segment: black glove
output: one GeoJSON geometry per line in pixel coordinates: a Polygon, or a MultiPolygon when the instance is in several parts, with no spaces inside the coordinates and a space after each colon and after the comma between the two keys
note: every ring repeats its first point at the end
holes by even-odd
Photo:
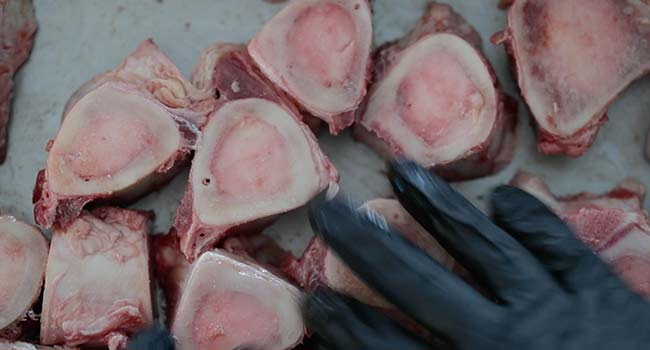
{"type": "MultiPolygon", "coordinates": [[[[316,200],[311,204],[310,217],[313,228],[358,276],[393,303],[397,308],[443,340],[450,349],[471,350],[631,350],[650,349],[650,305],[631,290],[588,248],[577,239],[565,223],[534,197],[514,187],[504,186],[497,188],[491,196],[495,218],[493,222],[445,182],[413,163],[402,161],[391,166],[390,180],[401,203],[486,289],[488,293],[479,293],[393,230],[382,225],[370,215],[355,210],[341,201],[316,200]]],[[[439,349],[443,346],[425,343],[379,312],[330,292],[318,292],[305,299],[304,312],[311,329],[327,340],[329,348],[350,350],[363,349],[439,349]]]]}
{"type": "MultiPolygon", "coordinates": [[[[132,338],[127,345],[127,350],[175,350],[175,345],[174,340],[171,334],[165,327],[155,323],[155,324],[141,331],[132,338]]],[[[266,350],[266,349],[251,345],[243,345],[231,350],[266,350]]]]}
{"type": "Polygon", "coordinates": [[[171,335],[167,329],[156,323],[154,325],[140,332],[131,339],[127,345],[127,350],[175,350],[174,341],[171,335]]]}

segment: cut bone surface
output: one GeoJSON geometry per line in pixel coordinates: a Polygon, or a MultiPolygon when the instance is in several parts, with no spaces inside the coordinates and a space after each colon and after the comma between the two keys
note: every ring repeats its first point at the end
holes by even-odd
{"type": "Polygon", "coordinates": [[[646,297],[650,297],[650,221],[642,206],[644,194],[644,186],[635,180],[629,179],[607,194],[599,195],[582,193],[566,197],[557,197],[553,195],[541,178],[521,171],[512,181],[513,185],[521,188],[534,195],[552,209],[570,225],[576,232],[578,237],[586,243],[618,272],[630,287],[646,297]]]}
{"type": "Polygon", "coordinates": [[[115,70],[98,76],[79,89],[66,105],[63,122],[56,138],[50,145],[46,168],[39,173],[34,194],[36,222],[45,227],[56,225],[65,227],[80,213],[85,204],[97,199],[114,199],[131,200],[167,180],[174,174],[193,147],[198,131],[198,124],[205,122],[205,117],[214,105],[213,98],[196,89],[182,77],[179,71],[151,40],[146,40],[115,70]]]}
{"type": "Polygon", "coordinates": [[[291,2],[264,26],[249,45],[249,51],[252,57],[269,79],[295,99],[299,105],[313,115],[322,119],[329,124],[331,133],[336,133],[353,123],[354,112],[360,104],[365,95],[370,66],[370,50],[372,38],[371,10],[368,0],[301,0],[291,2]]]}
{"type": "Polygon", "coordinates": [[[153,320],[148,238],[151,214],[112,207],[102,207],[89,212],[85,211],[64,230],[54,229],[47,267],[41,322],[41,343],[48,345],[57,344],[95,346],[108,346],[110,350],[123,348],[129,335],[151,324],[153,320]]]}
{"type": "Polygon", "coordinates": [[[0,335],[3,329],[19,322],[26,314],[39,297],[45,273],[48,251],[48,242],[46,238],[38,228],[21,222],[10,216],[0,216],[0,335]]]}
{"type": "Polygon", "coordinates": [[[13,95],[13,77],[22,64],[26,61],[31,51],[37,26],[32,0],[5,0],[0,2],[0,165],[4,162],[7,150],[7,135],[13,95]]]}
{"type": "MultiPolygon", "coordinates": [[[[156,277],[162,289],[166,302],[166,308],[167,324],[172,324],[176,308],[181,295],[186,278],[189,273],[191,265],[179,250],[176,235],[166,234],[168,235],[156,235],[153,240],[155,259],[156,277]]],[[[219,249],[233,255],[249,260],[280,276],[283,274],[282,267],[293,260],[291,253],[283,249],[272,239],[262,234],[230,237],[226,239],[219,245],[219,249]]]]}
{"type": "Polygon", "coordinates": [[[480,38],[474,29],[469,25],[446,4],[431,3],[425,14],[412,32],[397,42],[382,46],[376,53],[375,79],[361,122],[356,131],[358,137],[380,151],[385,156],[405,156],[435,170],[448,179],[467,179],[490,174],[499,170],[509,162],[512,157],[516,117],[516,105],[500,91],[494,73],[481,52],[480,38]]]}
{"type": "Polygon", "coordinates": [[[295,108],[265,81],[260,77],[241,52],[237,53],[224,47],[225,51],[213,49],[212,54],[204,54],[193,79],[199,86],[219,92],[219,106],[202,129],[202,133],[192,165],[187,191],[178,209],[174,223],[174,229],[180,240],[180,249],[188,259],[193,260],[201,253],[210,249],[229,234],[236,232],[260,230],[274,215],[283,213],[303,205],[313,197],[330,186],[335,189],[339,174],[320,149],[313,135],[306,125],[301,122],[295,108]]]}
{"type": "Polygon", "coordinates": [[[493,41],[505,44],[516,65],[516,73],[521,91],[538,125],[539,149],[548,154],[582,155],[592,144],[602,123],[606,121],[607,108],[621,91],[633,81],[650,70],[650,3],[642,0],[516,0],[508,12],[508,29],[494,36],[493,41]]]}
{"type": "MultiPolygon", "coordinates": [[[[319,238],[315,237],[310,243],[300,260],[294,262],[287,267],[286,272],[304,288],[310,292],[321,286],[325,286],[343,294],[349,295],[366,304],[377,307],[392,309],[393,307],[375,291],[363,283],[319,238]]],[[[391,227],[400,232],[407,238],[449,269],[462,275],[468,275],[465,271],[440,245],[400,204],[397,200],[387,199],[375,199],[365,203],[359,210],[368,210],[382,216],[391,227]]]]}
{"type": "Polygon", "coordinates": [[[220,250],[203,253],[193,264],[184,286],[171,329],[180,349],[189,350],[233,349],[246,346],[256,349],[281,350],[290,349],[301,342],[305,330],[300,309],[300,291],[292,285],[253,263],[220,250]]]}

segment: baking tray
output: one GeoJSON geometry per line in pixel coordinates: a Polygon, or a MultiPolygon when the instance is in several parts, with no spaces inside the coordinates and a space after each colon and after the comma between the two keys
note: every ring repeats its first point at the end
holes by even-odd
{"type": "MultiPolygon", "coordinates": [[[[129,1],[79,0],[38,0],[35,5],[39,28],[31,58],[18,73],[11,128],[8,160],[0,169],[0,212],[11,214],[33,223],[31,196],[37,171],[44,166],[46,157],[45,147],[48,140],[54,138],[59,126],[63,107],[70,95],[83,83],[96,74],[114,68],[145,38],[152,37],[188,77],[203,48],[215,42],[247,42],[263,24],[284,5],[258,0],[138,0],[129,1]]],[[[505,170],[494,176],[455,185],[475,203],[485,209],[490,189],[499,184],[508,182],[519,168],[542,174],[555,192],[562,194],[580,191],[605,191],[627,177],[633,177],[650,186],[650,166],[643,156],[643,147],[650,122],[650,79],[645,78],[633,84],[610,109],[610,120],[602,129],[595,143],[586,155],[578,159],[544,156],[537,152],[528,112],[520,102],[518,139],[515,159],[505,170]]],[[[320,139],[322,147],[340,171],[342,189],[357,201],[390,195],[391,191],[385,177],[384,162],[364,145],[353,141],[348,131],[337,137],[324,136],[320,139]]],[[[457,0],[448,2],[481,32],[486,53],[506,91],[517,96],[517,92],[503,48],[489,43],[489,36],[505,27],[506,13],[497,8],[498,0],[457,0]]],[[[411,29],[423,12],[426,0],[374,0],[374,31],[375,45],[397,38],[411,29]]],[[[164,188],[135,203],[134,207],[154,210],[156,214],[155,228],[157,232],[167,232],[184,190],[188,172],[184,171],[164,188]]],[[[311,235],[304,208],[282,216],[267,232],[286,247],[299,254],[311,235]]]]}

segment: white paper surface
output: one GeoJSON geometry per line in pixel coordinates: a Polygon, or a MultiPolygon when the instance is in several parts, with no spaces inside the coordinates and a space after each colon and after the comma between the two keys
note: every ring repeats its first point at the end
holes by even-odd
{"type": "MultiPolygon", "coordinates": [[[[0,169],[0,212],[12,214],[33,223],[31,196],[37,172],[45,163],[47,141],[55,137],[60,121],[62,109],[70,95],[83,83],[96,74],[114,68],[145,38],[151,37],[188,76],[202,49],[215,42],[246,42],[283,4],[271,5],[263,0],[135,0],[129,1],[79,0],[35,1],[36,13],[40,25],[31,58],[17,76],[16,96],[13,108],[8,160],[0,169]]],[[[561,194],[579,191],[606,191],[627,177],[633,177],[650,186],[650,166],[643,156],[643,146],[650,122],[650,77],[631,85],[609,110],[610,122],[604,125],[594,145],[585,156],[578,159],[542,156],[537,151],[527,109],[521,103],[516,157],[510,166],[496,176],[456,185],[472,201],[483,207],[492,186],[509,181],[517,169],[521,168],[543,175],[554,191],[561,194]]],[[[377,197],[391,195],[384,173],[384,163],[365,146],[354,142],[347,131],[338,137],[321,137],[321,144],[341,173],[341,188],[358,202],[377,197]]],[[[505,27],[506,13],[497,8],[498,0],[447,1],[481,33],[486,54],[506,91],[517,96],[503,47],[491,45],[489,36],[505,27]]],[[[410,30],[423,12],[426,1],[414,0],[374,0],[374,33],[376,45],[398,37],[410,30]]],[[[157,215],[156,231],[166,232],[185,187],[187,171],[180,175],[166,187],[136,203],[135,207],[155,210],[157,215]]],[[[311,235],[305,211],[298,210],[282,217],[268,232],[286,246],[299,253],[311,235]]]]}

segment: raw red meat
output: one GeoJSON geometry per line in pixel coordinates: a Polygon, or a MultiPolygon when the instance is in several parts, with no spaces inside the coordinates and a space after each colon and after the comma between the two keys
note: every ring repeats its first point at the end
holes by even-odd
{"type": "Polygon", "coordinates": [[[507,9],[513,4],[515,0],[500,0],[498,5],[500,9],[507,9]]]}
{"type": "Polygon", "coordinates": [[[233,255],[221,250],[215,250],[202,254],[192,265],[183,287],[181,296],[177,306],[171,329],[177,341],[177,345],[184,350],[200,350],[248,348],[274,350],[291,349],[302,341],[305,330],[300,309],[300,291],[292,285],[246,259],[233,255]]]}
{"type": "Polygon", "coordinates": [[[47,267],[41,322],[41,343],[46,345],[57,344],[95,346],[108,346],[111,350],[123,348],[129,335],[153,323],[153,310],[149,258],[149,226],[153,215],[149,213],[109,207],[102,207],[89,212],[85,211],[64,230],[54,229],[47,267]]]}
{"type": "Polygon", "coordinates": [[[288,251],[279,246],[273,239],[263,234],[257,234],[257,235],[229,237],[220,244],[221,249],[235,255],[250,259],[267,269],[283,277],[282,267],[294,259],[293,255],[288,251]]]}
{"type": "Polygon", "coordinates": [[[365,110],[355,130],[357,137],[370,145],[385,157],[390,158],[394,155],[405,156],[431,168],[445,178],[453,180],[463,180],[491,174],[498,171],[510,162],[514,152],[516,117],[516,102],[501,92],[493,70],[481,52],[481,40],[479,34],[448,5],[430,2],[426,12],[411,33],[396,42],[386,44],[377,50],[375,59],[374,80],[365,110]]]}
{"type": "Polygon", "coordinates": [[[38,228],[21,222],[10,216],[0,216],[0,338],[17,339],[21,334],[21,326],[32,306],[40,296],[46,267],[49,243],[46,238],[38,228]]]}
{"type": "Polygon", "coordinates": [[[300,117],[304,123],[308,125],[313,132],[317,132],[320,128],[320,120],[312,116],[306,115],[301,113],[289,96],[267,79],[257,67],[248,53],[245,44],[227,43],[217,43],[204,51],[192,73],[192,82],[195,86],[209,94],[213,94],[217,97],[219,105],[232,100],[253,97],[261,97],[275,102],[292,111],[296,117],[300,117]],[[221,67],[215,70],[217,66],[221,67]]]}
{"type": "Polygon", "coordinates": [[[353,123],[355,111],[362,101],[365,95],[370,66],[370,52],[372,37],[371,8],[367,0],[301,0],[291,2],[266,24],[250,43],[248,47],[250,54],[267,77],[296,100],[300,106],[313,115],[328,123],[332,134],[336,134],[353,123]]]}
{"type": "Polygon", "coordinates": [[[11,103],[13,96],[13,77],[19,68],[27,59],[32,49],[33,41],[37,28],[37,24],[31,0],[0,0],[0,165],[4,162],[6,155],[8,126],[11,109],[11,103]]]}
{"type": "Polygon", "coordinates": [[[173,316],[180,298],[185,280],[189,272],[190,264],[181,253],[178,247],[177,238],[175,235],[168,234],[166,235],[156,235],[153,239],[153,246],[155,254],[155,272],[156,278],[163,292],[165,299],[165,314],[167,318],[167,324],[171,324],[173,320],[173,316]]]}
{"type": "Polygon", "coordinates": [[[510,6],[507,29],[493,37],[494,43],[504,43],[515,64],[516,74],[521,91],[537,123],[540,150],[547,154],[567,154],[573,156],[582,155],[592,144],[600,127],[607,119],[607,108],[621,91],[633,81],[650,70],[650,4],[644,0],[517,0],[510,6]]]}
{"type": "Polygon", "coordinates": [[[615,269],[629,285],[633,289],[645,296],[650,298],[650,222],[642,207],[644,192],[643,184],[631,179],[626,180],[615,189],[604,195],[596,195],[584,193],[566,197],[557,197],[553,195],[541,178],[521,171],[513,180],[513,184],[536,196],[559,215],[573,227],[579,237],[615,269]]]}
{"type": "Polygon", "coordinates": [[[302,118],[301,113],[288,96],[267,79],[257,67],[248,52],[245,45],[234,43],[217,43],[206,49],[202,53],[197,64],[194,68],[192,74],[192,84],[205,94],[215,96],[217,108],[231,101],[249,98],[262,98],[278,104],[284,108],[290,110],[295,117],[302,118]]]}
{"type": "MultiPolygon", "coordinates": [[[[340,260],[319,238],[315,237],[310,243],[300,259],[288,265],[286,272],[304,288],[308,291],[312,291],[324,285],[340,293],[347,294],[368,305],[389,309],[393,308],[386,300],[365,284],[351,271],[340,260]]],[[[467,272],[454,260],[424,228],[419,225],[415,220],[396,200],[388,199],[376,199],[366,203],[360,210],[369,210],[382,216],[390,226],[402,233],[410,240],[423,249],[443,265],[463,276],[467,276],[467,272]]]]}
{"type": "Polygon", "coordinates": [[[192,165],[187,191],[178,209],[173,227],[180,240],[180,249],[189,260],[195,259],[199,254],[212,248],[228,234],[259,231],[276,215],[297,208],[328,187],[335,191],[338,173],[320,149],[314,136],[306,125],[302,123],[293,104],[276,91],[256,70],[246,52],[240,46],[229,44],[213,46],[205,51],[192,79],[202,90],[215,92],[219,96],[217,108],[204,127],[192,165]]]}
{"type": "Polygon", "coordinates": [[[117,69],[97,76],[80,88],[71,98],[65,108],[63,122],[55,140],[48,145],[49,153],[46,168],[39,172],[34,192],[35,214],[36,222],[45,227],[56,225],[64,227],[71,223],[80,213],[84,205],[92,201],[103,199],[131,200],[170,178],[187,157],[195,145],[198,129],[214,106],[214,99],[191,85],[163,52],[150,40],[146,40],[117,69]]]}

